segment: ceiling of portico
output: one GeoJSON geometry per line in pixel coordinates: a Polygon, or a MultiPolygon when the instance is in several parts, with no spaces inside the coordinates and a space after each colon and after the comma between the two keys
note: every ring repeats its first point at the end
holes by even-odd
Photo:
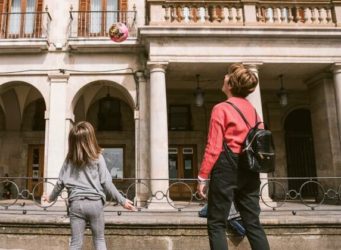
{"type": "MultiPolygon", "coordinates": [[[[222,82],[224,76],[230,63],[170,63],[168,66],[166,75],[167,83],[167,88],[172,89],[192,89],[196,88],[196,74],[200,74],[200,78],[199,86],[205,89],[220,89],[222,82]]],[[[283,73],[284,84],[287,89],[306,89],[305,81],[321,73],[330,71],[331,65],[327,64],[306,64],[284,63],[282,64],[264,64],[259,67],[259,74],[261,86],[262,89],[279,89],[279,81],[278,76],[283,73]]]]}

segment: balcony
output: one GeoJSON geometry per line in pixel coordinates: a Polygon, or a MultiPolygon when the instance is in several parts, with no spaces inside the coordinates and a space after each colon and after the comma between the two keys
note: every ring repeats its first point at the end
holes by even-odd
{"type": "Polygon", "coordinates": [[[138,45],[136,39],[136,17],[137,13],[134,6],[134,11],[76,11],[70,10],[70,15],[69,36],[68,40],[69,48],[75,52],[87,52],[92,51],[96,52],[111,51],[119,51],[125,48],[134,48],[138,45]],[[112,24],[116,23],[118,22],[124,23],[128,28],[129,32],[129,36],[127,40],[121,43],[115,43],[110,40],[108,31],[112,24]]]}
{"type": "Polygon", "coordinates": [[[49,13],[46,8],[46,12],[20,12],[4,13],[0,13],[0,53],[21,53],[25,52],[34,53],[38,52],[47,51],[49,44],[49,29],[50,23],[52,19],[49,13]]]}
{"type": "Polygon", "coordinates": [[[160,1],[148,0],[149,12],[149,25],[206,26],[247,26],[251,25],[264,26],[284,26],[289,27],[293,26],[312,27],[333,27],[341,25],[341,5],[336,3],[332,4],[328,1],[316,3],[300,1],[300,4],[295,1],[270,1],[208,1],[199,2],[197,1],[160,1]]]}

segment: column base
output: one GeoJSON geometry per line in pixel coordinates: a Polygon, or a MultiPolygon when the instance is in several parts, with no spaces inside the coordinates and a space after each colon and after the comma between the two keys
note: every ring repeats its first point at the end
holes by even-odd
{"type": "Polygon", "coordinates": [[[171,205],[173,205],[173,201],[169,199],[165,198],[160,199],[156,199],[154,196],[151,200],[149,205],[148,206],[148,210],[172,210],[176,209],[171,205]]]}

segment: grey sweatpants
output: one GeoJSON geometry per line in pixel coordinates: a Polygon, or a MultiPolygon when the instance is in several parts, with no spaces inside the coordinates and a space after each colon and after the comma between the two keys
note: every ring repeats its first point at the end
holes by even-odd
{"type": "Polygon", "coordinates": [[[86,223],[89,222],[92,233],[93,243],[96,250],[107,250],[104,235],[104,230],[105,226],[104,219],[103,205],[102,200],[93,200],[83,199],[81,200],[76,200],[71,202],[70,207],[70,213],[71,235],[70,250],[81,250],[82,248],[85,228],[86,228],[86,223]]]}

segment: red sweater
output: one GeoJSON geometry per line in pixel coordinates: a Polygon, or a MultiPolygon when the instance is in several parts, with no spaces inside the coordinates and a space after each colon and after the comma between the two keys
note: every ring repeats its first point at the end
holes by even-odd
{"type": "MultiPolygon", "coordinates": [[[[233,152],[239,154],[243,143],[249,130],[239,113],[229,104],[225,102],[223,102],[214,106],[211,115],[209,130],[208,135],[208,139],[205,151],[199,174],[199,179],[208,179],[212,169],[220,154],[223,150],[223,140],[225,140],[227,144],[233,152]]],[[[236,105],[242,112],[251,126],[254,126],[256,122],[255,110],[250,102],[246,98],[230,97],[228,101],[236,105]]],[[[259,116],[257,121],[260,121],[259,116]]]]}

